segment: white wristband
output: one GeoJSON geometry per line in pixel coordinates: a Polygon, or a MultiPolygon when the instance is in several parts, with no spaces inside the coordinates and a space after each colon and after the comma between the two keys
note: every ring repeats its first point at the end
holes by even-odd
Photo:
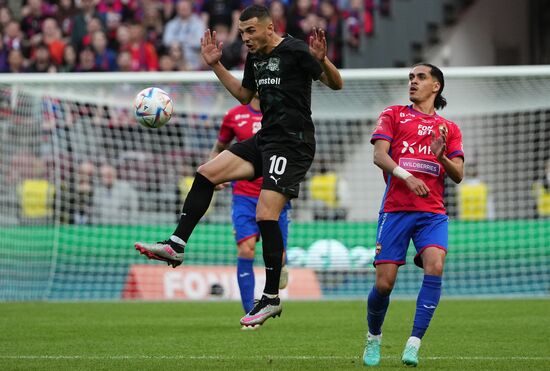
{"type": "Polygon", "coordinates": [[[399,166],[398,166],[394,168],[392,172],[394,176],[404,180],[411,176],[412,176],[412,174],[406,170],[399,166]]]}

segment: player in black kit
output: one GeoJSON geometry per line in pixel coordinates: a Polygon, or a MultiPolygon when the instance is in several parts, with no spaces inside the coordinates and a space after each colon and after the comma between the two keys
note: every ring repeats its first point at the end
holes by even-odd
{"type": "Polygon", "coordinates": [[[242,82],[235,78],[220,62],[223,45],[216,40],[216,32],[206,31],[201,41],[201,52],[204,60],[210,66],[226,89],[242,104],[248,104],[256,92],[259,92],[261,109],[263,116],[261,130],[248,140],[236,143],[213,159],[198,168],[193,185],[184,203],[181,219],[174,233],[168,240],[154,244],[136,243],[136,249],[150,258],[165,261],[174,267],[182,263],[185,244],[199,220],[207,210],[216,186],[232,180],[254,179],[263,176],[263,182],[256,212],[256,216],[263,243],[263,254],[266,272],[266,282],[262,297],[250,312],[239,321],[244,326],[259,326],[269,318],[280,315],[282,308],[278,294],[283,248],[283,241],[278,222],[280,212],[288,200],[298,196],[300,186],[313,160],[315,152],[314,126],[311,117],[311,80],[319,80],[332,89],[337,90],[342,89],[343,83],[339,72],[326,56],[327,46],[324,30],[314,30],[308,44],[290,36],[280,37],[275,31],[268,9],[262,6],[252,5],[243,10],[239,19],[239,32],[244,43],[249,48],[242,82]]]}

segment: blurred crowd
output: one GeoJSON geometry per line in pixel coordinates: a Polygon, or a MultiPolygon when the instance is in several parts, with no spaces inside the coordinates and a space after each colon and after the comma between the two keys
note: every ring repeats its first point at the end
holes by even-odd
{"type": "Polygon", "coordinates": [[[326,29],[329,48],[329,58],[339,67],[343,66],[343,49],[346,44],[350,49],[359,48],[360,38],[373,33],[373,14],[376,10],[382,15],[389,16],[390,0],[26,0],[16,15],[5,0],[0,0],[0,72],[88,72],[111,71],[129,72],[140,71],[185,71],[202,70],[206,68],[200,55],[200,39],[206,28],[216,31],[219,40],[224,42],[223,63],[228,69],[242,69],[246,52],[238,36],[238,17],[243,8],[253,3],[269,7],[277,33],[306,40],[314,27],[326,29]]]}

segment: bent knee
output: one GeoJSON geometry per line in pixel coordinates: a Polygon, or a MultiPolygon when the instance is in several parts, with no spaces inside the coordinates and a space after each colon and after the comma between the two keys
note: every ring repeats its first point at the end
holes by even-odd
{"type": "Polygon", "coordinates": [[[444,262],[440,260],[435,260],[437,261],[425,261],[423,262],[425,274],[440,276],[443,274],[444,266],[444,262]]]}
{"type": "Polygon", "coordinates": [[[258,205],[257,209],[256,210],[256,220],[257,222],[264,221],[278,221],[279,219],[279,213],[278,213],[272,209],[258,205]]]}
{"type": "Polygon", "coordinates": [[[197,168],[197,172],[206,178],[211,182],[214,184],[218,184],[219,183],[217,179],[216,180],[216,175],[212,168],[207,163],[202,165],[201,165],[197,168]]]}
{"type": "Polygon", "coordinates": [[[269,221],[276,221],[279,219],[278,215],[276,215],[273,213],[267,213],[263,214],[257,214],[256,217],[256,222],[269,221]]]}
{"type": "Polygon", "coordinates": [[[258,240],[258,236],[254,235],[247,238],[238,242],[237,247],[237,253],[238,257],[250,259],[253,259],[255,255],[255,247],[256,243],[258,240]]]}
{"type": "Polygon", "coordinates": [[[196,171],[202,175],[208,178],[208,175],[212,172],[210,171],[209,170],[209,166],[208,168],[207,164],[203,164],[198,167],[196,171]]]}
{"type": "MultiPolygon", "coordinates": [[[[253,259],[255,256],[255,249],[253,245],[252,246],[248,245],[238,246],[238,257],[249,259],[253,259]]],[[[255,242],[255,237],[254,240],[255,242]]]]}
{"type": "Polygon", "coordinates": [[[390,295],[394,287],[395,283],[395,281],[387,280],[382,280],[377,282],[376,283],[376,288],[379,294],[383,296],[385,296],[390,295]]]}

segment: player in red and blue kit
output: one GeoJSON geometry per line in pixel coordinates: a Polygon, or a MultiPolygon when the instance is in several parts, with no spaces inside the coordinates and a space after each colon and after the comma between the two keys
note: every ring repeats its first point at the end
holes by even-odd
{"type": "Polygon", "coordinates": [[[367,318],[369,330],[363,358],[364,364],[368,366],[378,365],[380,361],[381,329],[389,302],[389,298],[395,283],[399,266],[404,265],[409,244],[412,238],[417,253],[414,259],[415,264],[424,269],[424,276],[417,300],[415,318],[411,335],[406,344],[402,358],[404,364],[414,366],[418,365],[418,353],[422,337],[426,331],[439,301],[448,239],[448,221],[443,200],[444,188],[444,177],[448,176],[457,184],[464,178],[464,157],[461,132],[457,125],[436,114],[435,110],[445,107],[446,101],[442,94],[444,83],[443,73],[436,66],[422,63],[414,66],[409,74],[409,98],[413,105],[406,106],[390,106],[382,111],[371,139],[374,146],[374,163],[383,170],[387,187],[382,202],[378,224],[375,261],[376,280],[368,298],[367,318]]]}
{"type": "MultiPolygon", "coordinates": [[[[256,209],[263,179],[262,177],[252,181],[238,181],[232,182],[232,218],[237,246],[237,277],[243,308],[246,314],[254,308],[254,297],[255,277],[253,267],[255,252],[255,246],[260,236],[260,231],[256,219],[256,209]]],[[[262,117],[259,99],[256,95],[248,105],[239,105],[229,110],[223,119],[218,138],[210,154],[211,159],[230,147],[233,138],[238,142],[248,139],[260,130],[262,117]]],[[[285,248],[287,243],[290,202],[288,202],[280,214],[279,223],[285,248]]],[[[288,280],[288,271],[284,263],[284,256],[279,285],[280,289],[286,288],[288,280]]],[[[258,326],[243,326],[242,329],[254,329],[258,326]]],[[[222,185],[217,187],[219,189],[225,187],[222,185]]]]}

